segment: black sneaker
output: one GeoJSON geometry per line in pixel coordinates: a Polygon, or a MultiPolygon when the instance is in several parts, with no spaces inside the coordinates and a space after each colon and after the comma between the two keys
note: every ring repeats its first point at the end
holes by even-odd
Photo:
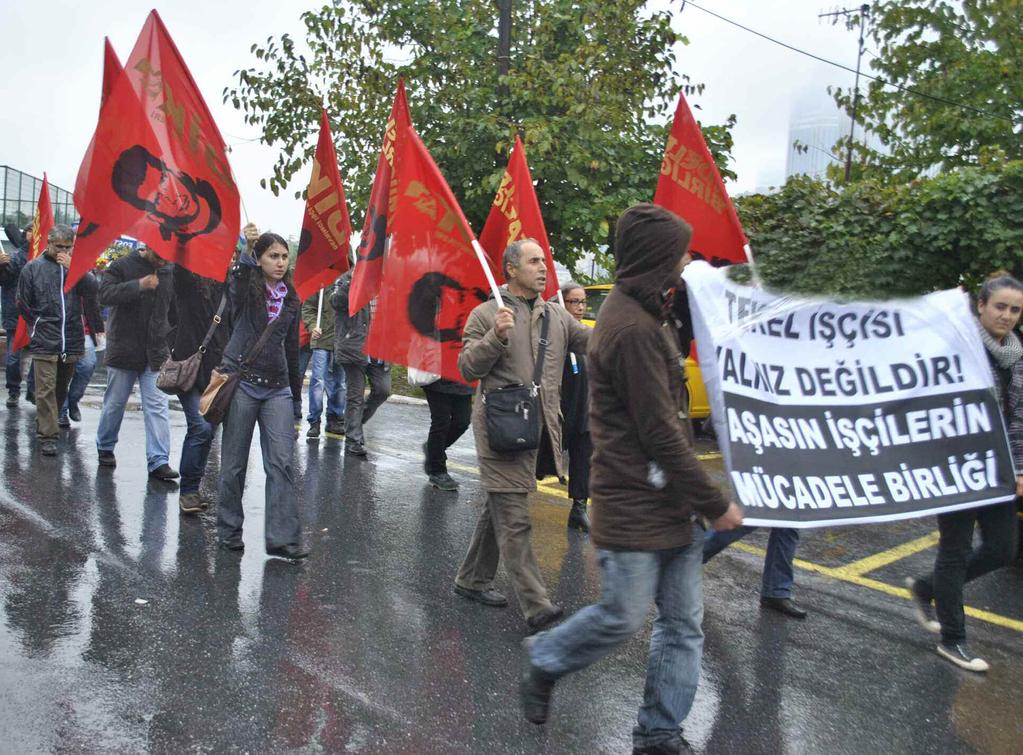
{"type": "Polygon", "coordinates": [[[349,440],[347,440],[345,446],[345,454],[347,455],[359,457],[363,458],[367,456],[367,452],[363,444],[349,440]]]}
{"type": "Polygon", "coordinates": [[[309,428],[306,434],[306,438],[308,442],[314,442],[319,440],[320,434],[320,422],[310,423],[309,428]]]}
{"type": "Polygon", "coordinates": [[[442,491],[451,492],[458,491],[459,487],[458,483],[446,472],[428,477],[430,485],[442,491]]]}
{"type": "Polygon", "coordinates": [[[116,467],[116,458],[113,451],[108,451],[100,450],[98,453],[98,461],[100,466],[116,467]]]}
{"type": "Polygon", "coordinates": [[[77,423],[81,421],[81,415],[79,407],[77,404],[69,404],[68,413],[70,420],[77,423]]]}
{"type": "Polygon", "coordinates": [[[19,403],[20,395],[15,393],[10,393],[6,401],[6,407],[11,408],[17,407],[19,403]]]}
{"type": "Polygon", "coordinates": [[[940,633],[940,624],[936,618],[932,602],[922,595],[919,581],[908,576],[905,580],[905,584],[910,593],[915,617],[918,623],[927,631],[934,634],[940,633]]]}
{"type": "Polygon", "coordinates": [[[40,443],[40,451],[43,456],[57,456],[57,446],[55,441],[49,440],[45,440],[40,443]]]}
{"type": "Polygon", "coordinates": [[[170,481],[180,477],[179,473],[167,464],[164,464],[149,472],[149,477],[164,481],[170,481]]]}
{"type": "Polygon", "coordinates": [[[964,642],[945,642],[943,641],[936,646],[937,653],[954,664],[966,670],[976,672],[986,672],[989,668],[989,664],[985,661],[969,652],[964,642]]]}
{"type": "Polygon", "coordinates": [[[328,417],[326,422],[325,433],[328,435],[339,437],[345,437],[345,427],[343,419],[328,417]]]}

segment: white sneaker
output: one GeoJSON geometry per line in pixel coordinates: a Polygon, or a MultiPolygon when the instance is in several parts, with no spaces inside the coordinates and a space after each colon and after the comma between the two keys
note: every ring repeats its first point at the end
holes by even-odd
{"type": "Polygon", "coordinates": [[[936,646],[937,653],[941,656],[963,669],[975,672],[986,672],[989,668],[989,664],[981,658],[973,656],[968,650],[963,642],[949,643],[942,642],[936,646]]]}
{"type": "Polygon", "coordinates": [[[927,631],[934,634],[940,634],[940,624],[936,619],[931,601],[927,600],[919,594],[918,583],[914,578],[908,577],[905,580],[905,584],[910,593],[915,617],[918,623],[927,631]]]}

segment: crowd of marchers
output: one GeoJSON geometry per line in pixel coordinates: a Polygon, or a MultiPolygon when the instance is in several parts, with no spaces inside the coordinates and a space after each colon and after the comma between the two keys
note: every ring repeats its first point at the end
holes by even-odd
{"type": "MultiPolygon", "coordinates": [[[[548,271],[540,244],[526,238],[504,250],[502,295],[476,306],[466,322],[458,364],[464,383],[433,376],[423,380],[431,423],[423,447],[423,474],[440,491],[456,492],[460,485],[447,469],[447,450],[472,426],[485,501],[452,586],[457,595],[487,607],[502,608],[510,602],[494,582],[502,562],[528,632],[520,694],[526,719],[544,724],[558,678],[596,662],[641,629],[651,605],[656,607],[644,696],[633,735],[634,753],[688,752],[681,728],[696,693],[702,650],[702,563],[751,530],[742,523],[742,510],[708,475],[695,454],[686,415],[684,362],[692,335],[681,271],[689,261],[690,227],[664,208],[642,203],[626,210],[616,224],[616,281],[593,330],[583,324],[587,290],[572,281],[562,286],[560,300],[544,301],[548,271]],[[589,534],[602,574],[601,600],[562,621],[564,610],[551,599],[533,552],[528,496],[547,474],[568,482],[568,527],[589,534]],[[486,399],[512,386],[532,386],[540,441],[525,450],[507,450],[498,442],[486,399]]],[[[145,428],[145,464],[152,479],[179,482],[180,514],[192,516],[215,506],[218,546],[231,551],[243,550],[243,490],[256,425],[265,473],[265,549],[268,556],[298,561],[311,554],[303,536],[292,461],[299,436],[314,444],[324,435],[343,438],[345,455],[369,461],[364,428],[391,393],[391,366],[365,354],[374,304],[349,314],[350,270],[325,290],[301,303],[292,282],[287,241],[249,224],[224,282],[203,278],[141,247],[63,290],[76,239],[72,227],[57,224],[49,232],[42,255],[26,262],[29,233],[5,229],[17,248],[0,256],[3,326],[11,340],[22,319],[29,345],[6,355],[7,408],[16,412],[23,400],[35,404],[36,453],[57,458],[68,439],[60,431],[81,419],[80,403],[102,350],[107,381],[95,441],[100,471],[136,461],[133,449],[117,451],[120,428],[131,393],[138,387],[145,428]],[[201,486],[216,429],[222,424],[221,456],[215,501],[206,497],[201,486]],[[170,399],[177,398],[186,420],[178,471],[171,467],[170,399]],[[184,384],[168,378],[168,366],[188,363],[194,372],[184,384]],[[302,413],[305,375],[309,368],[307,414],[302,413]]],[[[1016,551],[1015,502],[938,515],[940,539],[934,571],[908,580],[919,621],[939,638],[937,653],[964,669],[983,672],[989,665],[967,649],[963,603],[964,584],[1008,562],[1016,551]],[[979,548],[972,546],[977,523],[983,536],[979,548]]],[[[1023,347],[1015,332],[1023,312],[1023,284],[1005,274],[988,279],[978,297],[977,320],[1007,424],[1016,469],[1023,467],[1023,347]]],[[[799,620],[808,613],[792,599],[797,530],[777,528],[770,531],[761,587],[761,606],[799,620]]]]}

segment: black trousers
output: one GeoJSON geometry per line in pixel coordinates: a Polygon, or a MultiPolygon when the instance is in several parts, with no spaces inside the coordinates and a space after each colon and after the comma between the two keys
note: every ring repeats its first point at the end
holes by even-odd
{"type": "Polygon", "coordinates": [[[942,640],[946,642],[958,642],[966,639],[963,586],[974,579],[1006,565],[1015,557],[1018,532],[1016,513],[1017,505],[1014,501],[937,515],[940,537],[933,575],[924,577],[919,580],[922,597],[934,599],[937,617],[941,625],[942,640]],[[973,538],[975,523],[981,528],[981,543],[979,548],[973,549],[973,538]]]}
{"type": "Polygon", "coordinates": [[[429,406],[431,417],[431,423],[427,441],[426,460],[426,470],[429,475],[442,474],[447,471],[446,463],[447,459],[446,450],[464,434],[471,421],[471,395],[461,395],[431,390],[428,385],[424,390],[429,406]]]}
{"type": "Polygon", "coordinates": [[[569,469],[568,494],[571,499],[588,499],[590,487],[590,465],[593,448],[589,431],[583,433],[573,434],[567,438],[567,447],[569,458],[569,469]]]}

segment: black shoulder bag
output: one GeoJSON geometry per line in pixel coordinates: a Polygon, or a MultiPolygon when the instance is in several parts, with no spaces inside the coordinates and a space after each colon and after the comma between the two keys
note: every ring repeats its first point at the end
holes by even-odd
{"type": "Polygon", "coordinates": [[[550,325],[550,314],[545,310],[542,324],[537,357],[532,382],[529,387],[519,384],[507,386],[483,393],[482,399],[484,406],[488,443],[492,450],[500,452],[531,451],[538,448],[540,439],[540,408],[539,393],[550,325]]]}
{"type": "Polygon", "coordinates": [[[177,361],[169,358],[162,364],[156,380],[157,388],[166,393],[176,395],[189,392],[196,382],[199,372],[202,358],[218,326],[221,322],[227,299],[226,289],[216,313],[210,326],[197,352],[183,360],[177,361]]]}

